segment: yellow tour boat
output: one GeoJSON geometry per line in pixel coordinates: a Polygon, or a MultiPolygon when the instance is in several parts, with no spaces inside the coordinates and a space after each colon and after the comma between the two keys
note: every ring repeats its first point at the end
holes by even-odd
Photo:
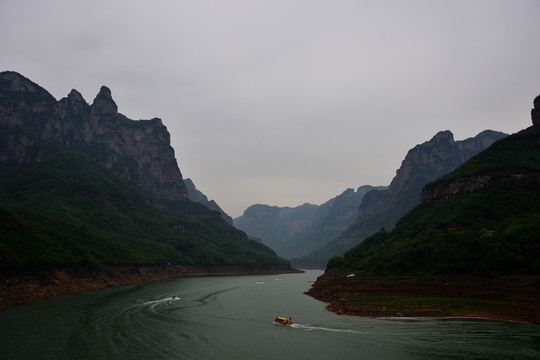
{"type": "Polygon", "coordinates": [[[275,325],[276,324],[283,325],[291,325],[292,323],[292,319],[290,318],[281,317],[277,316],[274,320],[275,325]]]}

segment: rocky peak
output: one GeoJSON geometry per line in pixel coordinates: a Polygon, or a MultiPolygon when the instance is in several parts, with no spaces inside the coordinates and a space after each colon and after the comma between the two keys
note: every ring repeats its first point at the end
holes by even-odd
{"type": "Polygon", "coordinates": [[[533,102],[534,107],[531,111],[531,117],[533,125],[536,126],[540,125],[540,95],[536,97],[533,102]]]}
{"type": "Polygon", "coordinates": [[[109,169],[126,182],[142,187],[160,198],[171,200],[187,199],[188,195],[170,143],[170,135],[160,119],[134,121],[118,113],[116,104],[112,98],[110,89],[102,86],[92,105],[88,105],[79,92],[73,89],[68,96],[58,101],[44,89],[19,74],[12,72],[1,72],[0,77],[0,128],[4,131],[0,135],[0,161],[20,164],[38,161],[55,149],[74,149],[82,152],[109,169]]]}
{"type": "Polygon", "coordinates": [[[23,76],[15,72],[9,71],[0,73],[0,77],[2,80],[2,89],[11,92],[23,92],[39,94],[47,94],[51,96],[48,92],[39,86],[23,76]]]}
{"type": "Polygon", "coordinates": [[[68,100],[73,103],[77,103],[82,102],[86,103],[81,93],[74,89],[72,89],[70,93],[68,95],[68,100]]]}
{"type": "Polygon", "coordinates": [[[408,152],[399,169],[397,170],[396,175],[392,181],[389,189],[391,194],[400,193],[420,182],[425,183],[427,179],[432,180],[433,175],[429,174],[435,172],[439,174],[444,172],[450,166],[455,167],[459,164],[450,164],[460,161],[453,158],[456,151],[454,145],[455,143],[453,135],[449,130],[438,132],[430,141],[417,145],[408,152]]]}
{"type": "Polygon", "coordinates": [[[57,103],[55,107],[55,111],[61,119],[65,118],[66,114],[76,115],[76,117],[81,119],[85,117],[84,113],[85,114],[89,112],[90,106],[86,102],[78,90],[72,89],[67,98],[63,98],[57,103]]]}
{"type": "Polygon", "coordinates": [[[452,132],[448,130],[444,130],[446,131],[441,131],[436,134],[431,140],[426,143],[424,143],[428,146],[432,146],[438,144],[452,144],[455,142],[454,137],[452,132]]]}
{"type": "Polygon", "coordinates": [[[92,105],[91,106],[92,110],[102,115],[116,115],[118,111],[117,105],[112,98],[111,90],[106,86],[102,86],[92,105]]]}
{"type": "MultiPolygon", "coordinates": [[[[18,73],[10,71],[0,72],[0,104],[4,107],[9,107],[15,104],[23,111],[27,112],[40,113],[50,111],[56,102],[56,99],[44,89],[18,73]]],[[[0,114],[3,117],[10,116],[4,112],[0,114]]],[[[17,121],[11,117],[10,121],[17,121]]]]}

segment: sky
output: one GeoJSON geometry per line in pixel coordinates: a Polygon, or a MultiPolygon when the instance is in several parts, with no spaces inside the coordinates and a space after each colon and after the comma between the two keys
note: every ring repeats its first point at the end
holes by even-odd
{"type": "Polygon", "coordinates": [[[236,218],[253,203],[294,207],[304,203],[321,204],[348,189],[366,185],[389,185],[409,149],[432,138],[438,131],[451,130],[457,141],[474,136],[487,128],[512,134],[531,125],[530,114],[533,99],[540,94],[540,0],[156,0],[150,1],[128,0],[0,0],[0,70],[16,71],[48,90],[58,101],[76,88],[90,105],[103,84],[110,88],[119,112],[134,120],[161,117],[171,136],[171,141],[183,178],[191,178],[198,189],[236,218]]]}

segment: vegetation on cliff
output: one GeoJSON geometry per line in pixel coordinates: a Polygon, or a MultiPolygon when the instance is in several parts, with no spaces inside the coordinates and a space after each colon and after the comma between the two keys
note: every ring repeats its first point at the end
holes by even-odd
{"type": "Polygon", "coordinates": [[[424,273],[473,273],[480,274],[507,273],[540,274],[540,149],[540,128],[536,126],[524,130],[497,142],[446,176],[426,186],[423,192],[430,192],[435,186],[441,190],[434,193],[446,192],[444,196],[423,196],[424,201],[396,223],[395,228],[389,232],[382,230],[347,252],[343,257],[334,257],[328,264],[328,268],[344,268],[367,273],[385,274],[424,273]],[[457,178],[462,186],[451,188],[457,178]]]}
{"type": "Polygon", "coordinates": [[[164,264],[201,265],[288,265],[286,261],[278,258],[272,250],[252,240],[248,240],[245,234],[223,221],[218,213],[190,200],[163,201],[137,187],[126,184],[109,170],[97,164],[84,154],[74,151],[62,151],[47,157],[38,163],[22,165],[2,165],[0,174],[0,268],[19,268],[32,267],[145,264],[150,265],[164,264]]]}
{"type": "Polygon", "coordinates": [[[244,266],[275,265],[288,268],[289,264],[264,245],[248,239],[246,234],[225,222],[217,211],[210,210],[202,204],[190,201],[170,143],[170,135],[160,119],[134,121],[120,114],[108,88],[103,86],[90,106],[75,89],[67,97],[57,101],[43,88],[16,72],[0,72],[0,269],[25,270],[67,267],[73,269],[103,265],[240,265],[244,266]]]}

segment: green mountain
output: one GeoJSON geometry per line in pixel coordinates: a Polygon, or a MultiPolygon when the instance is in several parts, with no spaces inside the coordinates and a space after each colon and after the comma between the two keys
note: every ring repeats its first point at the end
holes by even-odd
{"type": "Polygon", "coordinates": [[[146,264],[151,265],[167,264],[198,265],[257,265],[288,264],[283,260],[279,259],[272,250],[254,241],[247,239],[244,233],[234,228],[222,220],[218,214],[197,203],[188,200],[162,201],[135,187],[126,184],[105,168],[97,164],[82,153],[71,151],[63,151],[46,157],[42,162],[28,166],[1,166],[0,209],[0,268],[22,268],[27,267],[146,264]]]}
{"type": "Polygon", "coordinates": [[[0,76],[0,269],[20,271],[58,267],[75,268],[104,265],[233,265],[290,267],[288,261],[280,258],[268,247],[247,238],[246,234],[224,221],[219,213],[189,199],[170,144],[168,132],[160,119],[133,121],[118,113],[108,89],[103,87],[91,106],[74,89],[67,98],[57,101],[47,91],[15,72],[2,72],[0,76]]]}
{"type": "Polygon", "coordinates": [[[425,273],[476,273],[481,274],[504,273],[540,273],[540,126],[533,126],[496,142],[486,150],[478,154],[449,174],[425,186],[421,196],[422,202],[397,222],[395,228],[391,232],[380,231],[339,257],[331,258],[327,268],[344,268],[367,273],[384,274],[425,273]]]}

